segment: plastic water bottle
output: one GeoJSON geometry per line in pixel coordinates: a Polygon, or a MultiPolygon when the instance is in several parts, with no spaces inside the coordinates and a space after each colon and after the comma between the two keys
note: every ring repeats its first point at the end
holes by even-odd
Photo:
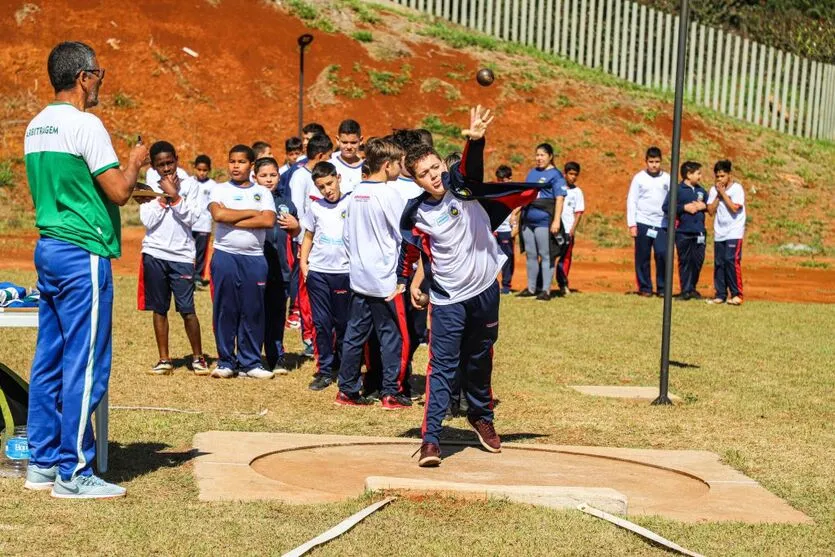
{"type": "Polygon", "coordinates": [[[29,458],[29,452],[26,426],[16,426],[10,435],[4,436],[2,465],[0,465],[0,475],[8,477],[21,477],[25,476],[29,458]]]}

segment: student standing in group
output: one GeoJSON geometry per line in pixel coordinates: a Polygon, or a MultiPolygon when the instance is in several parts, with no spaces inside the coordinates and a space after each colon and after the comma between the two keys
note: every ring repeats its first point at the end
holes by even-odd
{"type": "MultiPolygon", "coordinates": [[[[500,248],[507,259],[503,265],[501,274],[502,294],[509,294],[510,292],[515,263],[515,239],[518,234],[519,228],[518,226],[519,210],[514,210],[496,230],[495,234],[500,248]]],[[[512,181],[512,169],[506,165],[500,165],[496,170],[495,174],[497,183],[506,183],[512,181]]]]}
{"type": "MultiPolygon", "coordinates": [[[[678,195],[675,213],[672,217],[675,221],[675,239],[681,290],[677,298],[681,300],[701,299],[701,295],[696,289],[705,257],[706,241],[705,216],[707,209],[707,193],[700,184],[702,177],[701,164],[693,161],[687,161],[681,165],[681,182],[678,186],[678,195]]],[[[664,199],[663,207],[666,215],[670,196],[664,199]]],[[[667,216],[669,222],[670,215],[667,216]]]]}
{"type": "Polygon", "coordinates": [[[360,124],[354,120],[347,119],[339,123],[337,141],[338,152],[334,152],[330,161],[336,168],[341,180],[340,192],[347,194],[353,191],[354,187],[362,181],[362,165],[363,161],[359,154],[359,148],[363,140],[360,124]]]}
{"type": "Polygon", "coordinates": [[[219,357],[216,368],[210,374],[216,378],[233,378],[239,368],[246,376],[269,380],[275,374],[262,368],[261,352],[264,336],[264,297],[268,268],[263,249],[267,230],[272,229],[276,221],[276,211],[272,193],[266,188],[248,181],[255,157],[251,148],[245,145],[236,145],[229,152],[228,165],[229,181],[214,188],[211,194],[209,208],[217,225],[211,269],[213,289],[213,322],[219,357]]]}
{"type": "Polygon", "coordinates": [[[308,388],[315,391],[323,390],[335,381],[339,366],[350,304],[350,284],[348,255],[343,240],[344,225],[350,194],[343,194],[340,189],[341,177],[332,163],[320,162],[313,168],[312,177],[322,197],[312,203],[301,224],[305,230],[300,253],[300,268],[309,296],[314,329],[314,344],[317,363],[317,373],[308,388]]]}
{"type": "Polygon", "coordinates": [[[372,404],[371,400],[361,395],[360,365],[365,345],[373,329],[381,346],[383,370],[381,403],[384,409],[393,410],[411,407],[411,400],[402,393],[409,351],[403,292],[397,288],[396,269],[401,240],[400,219],[404,205],[401,198],[387,183],[399,175],[403,152],[395,143],[382,139],[372,139],[366,145],[366,161],[369,171],[368,179],[358,185],[349,200],[344,231],[344,242],[349,255],[349,267],[351,295],[349,319],[345,336],[339,376],[339,391],[336,398],[336,404],[354,406],[372,404]]]}
{"type": "Polygon", "coordinates": [[[142,243],[142,258],[138,288],[138,309],[153,312],[153,326],[160,359],[147,373],[155,375],[167,375],[173,373],[173,364],[169,352],[169,323],[167,315],[173,293],[176,311],[181,314],[193,354],[192,369],[196,375],[207,375],[208,369],[202,351],[200,327],[194,303],[195,246],[192,227],[199,217],[199,185],[178,168],[178,160],[173,144],[160,140],[150,147],[151,165],[161,177],[159,183],[149,184],[155,191],[166,195],[140,206],[140,219],[147,231],[142,243]]]}
{"type": "Polygon", "coordinates": [[[195,244],[195,265],[194,278],[195,284],[204,287],[209,284],[208,275],[208,248],[211,238],[213,222],[208,207],[209,200],[212,188],[216,185],[215,181],[208,176],[211,171],[211,160],[205,153],[197,156],[194,162],[194,178],[198,184],[198,205],[199,215],[191,229],[195,244]]]}
{"type": "Polygon", "coordinates": [[[264,292],[264,310],[265,316],[264,345],[267,367],[274,375],[283,375],[289,373],[289,368],[286,363],[283,343],[290,281],[292,276],[290,262],[287,258],[292,251],[292,238],[299,234],[300,229],[293,203],[280,195],[277,186],[279,180],[278,163],[274,158],[262,158],[255,161],[254,170],[257,185],[264,187],[272,193],[277,213],[277,219],[273,227],[267,231],[264,243],[264,254],[267,264],[267,279],[264,292]]]}
{"type": "Polygon", "coordinates": [[[526,182],[531,183],[548,184],[548,186],[539,190],[537,199],[522,211],[522,238],[526,254],[527,288],[522,290],[517,296],[524,297],[535,297],[539,300],[546,301],[550,300],[550,286],[553,278],[554,262],[550,252],[551,235],[560,233],[562,209],[567,192],[563,175],[554,165],[554,149],[549,143],[543,143],[537,146],[535,153],[535,167],[527,175],[526,182]],[[537,292],[537,278],[541,278],[542,290],[537,292]]]}
{"type": "Polygon", "coordinates": [[[291,168],[290,167],[295,165],[302,155],[303,142],[301,138],[293,136],[285,140],[285,156],[284,163],[279,168],[280,177],[291,168]]]}
{"type": "MultiPolygon", "coordinates": [[[[316,134],[308,140],[306,148],[307,157],[303,164],[298,165],[289,181],[289,194],[294,206],[298,212],[300,221],[303,219],[313,199],[318,198],[319,193],[312,179],[312,169],[319,162],[328,161],[332,155],[333,147],[332,141],[326,135],[316,134]]],[[[298,308],[304,348],[304,356],[314,357],[313,332],[313,325],[308,296],[305,283],[300,277],[298,261],[294,267],[292,280],[296,283],[295,298],[298,308]]],[[[295,237],[295,249],[299,250],[303,235],[295,237]]],[[[297,260],[299,254],[297,250],[295,254],[297,260]]]]}
{"type": "Polygon", "coordinates": [[[585,208],[584,196],[582,191],[576,183],[580,173],[580,164],[571,160],[565,164],[564,169],[567,188],[567,194],[563,208],[562,221],[564,230],[569,236],[568,246],[559,259],[556,265],[558,287],[562,296],[570,294],[568,278],[571,266],[576,230],[582,218],[585,208]]]}
{"type": "Polygon", "coordinates": [[[653,293],[650,256],[654,254],[656,270],[656,295],[662,296],[665,284],[665,268],[667,237],[667,227],[664,216],[666,210],[665,199],[669,191],[670,183],[670,175],[661,170],[662,154],[660,148],[652,146],[646,152],[646,168],[633,177],[627,197],[627,225],[634,242],[634,256],[637,293],[644,297],[651,297],[653,293]]]}
{"type": "Polygon", "coordinates": [[[715,184],[710,190],[707,203],[707,210],[714,217],[714,275],[715,297],[708,302],[715,304],[727,303],[731,305],[741,305],[743,301],[743,291],[741,265],[742,247],[746,224],[745,193],[742,185],[734,180],[732,174],[732,163],[728,160],[720,160],[714,165],[715,184]]]}

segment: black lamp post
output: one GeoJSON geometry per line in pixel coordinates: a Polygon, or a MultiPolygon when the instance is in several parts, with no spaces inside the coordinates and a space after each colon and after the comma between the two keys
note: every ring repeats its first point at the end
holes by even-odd
{"type": "Polygon", "coordinates": [[[688,0],[681,0],[680,7],[680,20],[675,81],[675,95],[671,163],[669,204],[667,208],[668,221],[667,254],[665,265],[665,281],[663,315],[659,395],[651,404],[655,405],[671,405],[672,403],[668,395],[669,376],[672,297],[673,265],[675,257],[675,214],[677,203],[679,165],[680,161],[680,148],[684,82],[688,27],[688,0]]]}
{"type": "Polygon", "coordinates": [[[314,39],[313,35],[309,34],[304,34],[298,37],[297,42],[300,53],[299,78],[298,109],[298,136],[302,137],[303,117],[304,95],[304,59],[306,47],[312,43],[314,39]]]}

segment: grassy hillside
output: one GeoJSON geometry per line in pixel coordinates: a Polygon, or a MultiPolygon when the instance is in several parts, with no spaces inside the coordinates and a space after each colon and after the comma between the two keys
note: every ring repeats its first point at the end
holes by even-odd
{"type": "MultiPolygon", "coordinates": [[[[422,126],[434,131],[441,151],[460,148],[459,128],[465,124],[467,108],[476,102],[495,107],[498,119],[489,139],[488,167],[508,162],[520,178],[531,167],[533,146],[547,140],[556,146],[559,161],[576,160],[582,164],[588,216],[583,232],[603,246],[628,245],[622,208],[631,176],[642,167],[645,147],[657,143],[668,155],[672,118],[671,96],[625,84],[602,73],[464,29],[391,4],[364,3],[359,0],[315,1],[294,0],[284,4],[229,0],[185,4],[164,0],[142,8],[109,1],[96,6],[57,0],[17,21],[12,12],[1,16],[2,24],[16,31],[0,37],[0,68],[9,78],[0,85],[0,231],[32,227],[32,211],[22,164],[22,138],[26,123],[51,97],[44,66],[49,49],[59,40],[74,36],[92,43],[108,72],[100,106],[96,111],[111,132],[118,151],[124,155],[138,133],[148,140],[167,139],[176,145],[184,162],[202,151],[213,156],[221,173],[226,149],[234,143],[265,139],[277,146],[296,129],[297,56],[296,36],[311,29],[316,38],[307,56],[307,120],[319,120],[332,132],[343,117],[354,117],[363,124],[366,136],[388,133],[393,127],[422,126]],[[498,79],[490,89],[478,86],[472,76],[481,66],[493,67],[498,79]],[[199,52],[198,59],[183,53],[183,46],[199,52]]],[[[835,248],[835,189],[830,176],[835,164],[835,147],[830,143],[789,138],[687,105],[683,139],[683,156],[711,165],[718,158],[731,157],[748,192],[750,250],[772,253],[786,243],[803,243],[819,255],[835,248]]],[[[127,209],[127,222],[135,224],[134,209],[127,209]]]]}

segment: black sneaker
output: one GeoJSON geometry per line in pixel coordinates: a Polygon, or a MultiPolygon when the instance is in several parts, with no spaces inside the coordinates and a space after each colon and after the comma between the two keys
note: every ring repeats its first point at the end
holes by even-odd
{"type": "Polygon", "coordinates": [[[536,296],[537,295],[526,288],[523,288],[516,296],[521,298],[532,297],[536,296]]]}
{"type": "Polygon", "coordinates": [[[313,391],[321,391],[325,389],[335,382],[332,377],[325,375],[318,374],[310,384],[308,388],[313,391]]]}
{"type": "Polygon", "coordinates": [[[356,393],[357,394],[350,394],[339,391],[335,399],[334,403],[338,405],[349,406],[361,406],[372,405],[373,401],[356,393]]]}
{"type": "Polygon", "coordinates": [[[364,395],[364,397],[368,399],[377,402],[375,401],[380,401],[382,397],[381,393],[377,390],[376,390],[364,395]]]}
{"type": "Polygon", "coordinates": [[[398,394],[396,395],[386,395],[381,399],[381,403],[384,410],[395,410],[408,408],[412,406],[412,400],[402,394],[398,394]]]}
{"type": "Polygon", "coordinates": [[[550,301],[551,298],[549,292],[545,291],[543,291],[536,295],[536,299],[540,301],[550,301]]]}

